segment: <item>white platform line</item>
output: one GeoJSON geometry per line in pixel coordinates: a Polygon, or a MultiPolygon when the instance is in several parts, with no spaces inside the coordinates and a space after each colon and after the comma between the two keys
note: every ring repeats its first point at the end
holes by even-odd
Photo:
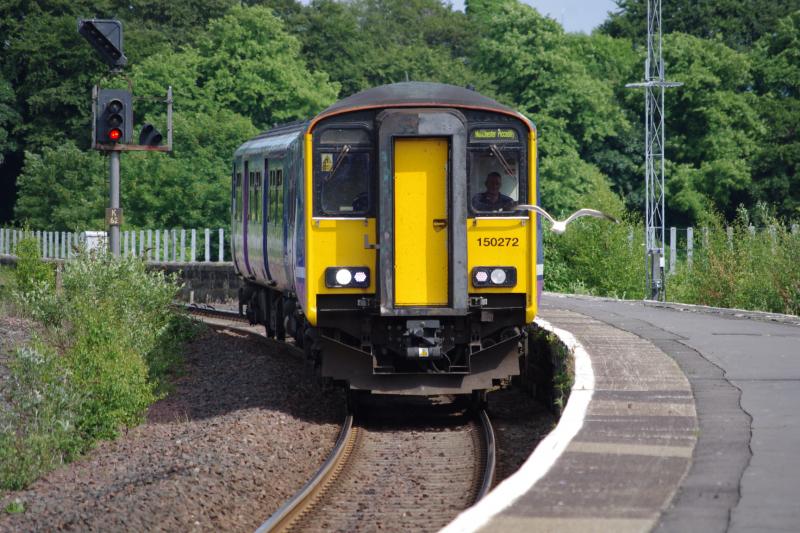
{"type": "Polygon", "coordinates": [[[542,440],[520,469],[501,483],[479,502],[460,514],[449,524],[442,529],[442,533],[463,533],[477,531],[528,491],[547,473],[564,451],[583,425],[588,406],[594,391],[594,376],[589,355],[571,333],[553,326],[545,320],[537,318],[535,323],[542,328],[555,334],[573,353],[575,365],[575,381],[566,406],[555,429],[542,440]]]}

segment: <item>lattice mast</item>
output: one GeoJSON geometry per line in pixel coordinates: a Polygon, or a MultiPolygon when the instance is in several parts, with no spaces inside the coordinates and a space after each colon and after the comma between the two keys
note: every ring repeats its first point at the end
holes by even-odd
{"type": "Polygon", "coordinates": [[[679,86],[683,83],[665,81],[662,49],[661,0],[648,0],[647,15],[647,56],[645,62],[645,77],[643,82],[627,84],[628,88],[645,88],[645,290],[646,298],[657,300],[665,300],[664,259],[664,246],[665,224],[664,216],[665,202],[664,176],[665,172],[664,148],[665,144],[664,115],[665,88],[679,86]]]}

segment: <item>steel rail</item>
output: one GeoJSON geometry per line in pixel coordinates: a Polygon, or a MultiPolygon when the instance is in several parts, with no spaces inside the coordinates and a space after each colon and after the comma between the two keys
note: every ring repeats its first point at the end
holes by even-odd
{"type": "Polygon", "coordinates": [[[487,413],[485,409],[481,409],[479,413],[484,438],[486,455],[485,460],[483,482],[477,493],[475,501],[476,503],[489,493],[494,482],[496,463],[496,447],[494,431],[487,413]]]}
{"type": "Polygon", "coordinates": [[[352,449],[355,432],[353,426],[353,414],[348,414],[345,420],[333,450],[325,462],[313,477],[288,501],[283,505],[266,521],[255,532],[262,533],[284,531],[291,529],[293,521],[300,516],[307,506],[313,505],[314,497],[322,491],[327,483],[335,475],[336,469],[347,456],[346,451],[352,449]]]}
{"type": "Polygon", "coordinates": [[[240,322],[249,322],[246,316],[238,313],[237,311],[217,309],[210,306],[199,306],[196,304],[176,304],[177,307],[181,307],[190,313],[195,315],[206,316],[214,318],[218,318],[240,322]]]}

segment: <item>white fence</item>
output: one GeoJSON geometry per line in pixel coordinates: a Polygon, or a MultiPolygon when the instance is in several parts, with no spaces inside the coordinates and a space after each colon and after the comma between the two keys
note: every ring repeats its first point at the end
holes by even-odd
{"type": "MultiPolygon", "coordinates": [[[[696,239],[700,239],[699,244],[704,247],[708,241],[709,229],[705,227],[701,228],[683,228],[669,227],[665,249],[667,264],[667,272],[674,272],[678,259],[685,260],[688,265],[692,266],[694,250],[698,243],[696,239]]],[[[751,234],[758,232],[763,232],[775,237],[776,227],[758,228],[751,225],[748,229],[751,234]]],[[[734,237],[734,227],[726,227],[727,241],[732,244],[734,237]]],[[[791,234],[800,234],[800,226],[791,224],[791,234]]],[[[628,235],[629,243],[633,244],[633,228],[628,235]]]]}
{"type": "MultiPolygon", "coordinates": [[[[136,256],[154,262],[225,262],[226,234],[223,228],[213,229],[205,228],[200,230],[196,229],[180,229],[134,230],[121,232],[120,250],[123,257],[136,256]],[[212,258],[212,248],[215,253],[212,258]]],[[[0,228],[0,255],[15,256],[18,244],[26,235],[31,236],[37,240],[43,258],[56,259],[68,259],[73,257],[80,246],[86,244],[84,233],[41,231],[26,231],[10,228],[0,228]]]]}

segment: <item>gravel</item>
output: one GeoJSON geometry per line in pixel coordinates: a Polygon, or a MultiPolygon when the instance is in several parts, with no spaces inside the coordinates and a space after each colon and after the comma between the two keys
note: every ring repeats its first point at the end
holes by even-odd
{"type": "Polygon", "coordinates": [[[187,346],[185,375],[175,380],[175,391],[150,409],[146,422],[112,442],[103,442],[85,458],[46,475],[27,490],[3,495],[0,507],[18,499],[25,505],[25,513],[0,516],[0,531],[78,530],[83,531],[185,530],[194,531],[222,530],[253,531],[312,476],[334,445],[344,413],[344,395],[323,392],[304,377],[301,357],[290,346],[222,327],[214,327],[187,346]]]}
{"type": "MultiPolygon", "coordinates": [[[[4,493],[0,499],[0,510],[16,499],[25,506],[24,514],[0,514],[0,531],[77,530],[81,531],[208,530],[253,531],[304,484],[322,463],[333,446],[345,413],[343,393],[336,391],[323,392],[304,375],[301,355],[288,345],[218,325],[210,328],[187,347],[185,373],[174,381],[174,391],[149,409],[146,423],[132,429],[113,442],[102,442],[86,457],[46,475],[27,490],[4,493]]],[[[497,482],[516,471],[554,424],[554,417],[518,388],[510,387],[489,393],[489,415],[495,430],[498,450],[497,482]]],[[[0,317],[0,377],[11,347],[28,341],[32,324],[19,318],[0,317]]],[[[391,522],[382,527],[393,530],[391,522]]]]}

